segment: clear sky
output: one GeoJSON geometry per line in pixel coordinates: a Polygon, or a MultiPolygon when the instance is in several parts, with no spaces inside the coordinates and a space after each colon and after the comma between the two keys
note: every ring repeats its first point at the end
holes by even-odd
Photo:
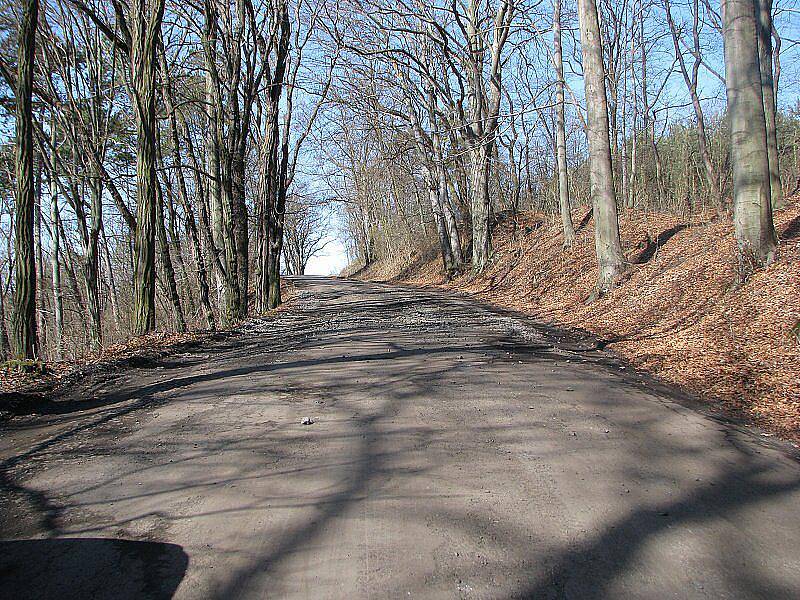
{"type": "Polygon", "coordinates": [[[344,246],[340,238],[335,230],[331,230],[329,234],[329,243],[320,254],[311,258],[307,267],[306,274],[311,275],[321,275],[325,276],[338,274],[348,263],[346,251],[344,246]]]}

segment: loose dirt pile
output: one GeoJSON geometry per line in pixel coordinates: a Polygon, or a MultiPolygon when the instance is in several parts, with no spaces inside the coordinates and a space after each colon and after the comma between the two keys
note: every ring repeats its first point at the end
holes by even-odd
{"type": "Polygon", "coordinates": [[[498,305],[523,311],[544,322],[591,332],[607,347],[637,366],[670,383],[676,384],[729,413],[796,442],[800,441],[800,344],[791,331],[800,319],[800,198],[795,198],[774,217],[781,242],[778,260],[740,286],[737,282],[731,221],[696,217],[691,220],[671,215],[629,211],[621,214],[621,234],[630,270],[619,287],[602,299],[587,304],[596,276],[593,223],[585,208],[572,214],[579,231],[572,251],[561,250],[560,224],[549,216],[526,214],[505,220],[494,228],[495,257],[490,267],[478,277],[468,273],[449,282],[445,280],[438,257],[429,249],[408,264],[378,264],[357,274],[362,279],[400,281],[416,285],[430,285],[465,292],[498,305]]]}

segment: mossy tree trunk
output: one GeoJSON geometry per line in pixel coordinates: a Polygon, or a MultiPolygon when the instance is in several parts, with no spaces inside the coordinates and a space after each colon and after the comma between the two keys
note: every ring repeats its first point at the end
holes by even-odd
{"type": "Polygon", "coordinates": [[[22,3],[19,35],[16,98],[16,179],[14,283],[13,310],[13,352],[17,359],[34,359],[38,356],[36,312],[36,274],[34,236],[34,213],[35,201],[34,178],[34,156],[32,98],[36,32],[39,10],[38,0],[26,0],[22,3]]]}
{"type": "Polygon", "coordinates": [[[142,334],[155,330],[155,283],[156,279],[155,262],[156,220],[158,202],[156,169],[157,153],[155,98],[156,55],[164,9],[164,0],[130,0],[128,26],[131,38],[130,45],[131,78],[137,127],[137,166],[136,171],[137,193],[137,226],[135,234],[135,266],[133,320],[135,333],[142,334]]]}

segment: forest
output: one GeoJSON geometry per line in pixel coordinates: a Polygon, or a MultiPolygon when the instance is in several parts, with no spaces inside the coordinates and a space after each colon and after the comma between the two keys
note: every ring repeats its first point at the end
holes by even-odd
{"type": "Polygon", "coordinates": [[[780,247],[772,216],[800,187],[800,115],[797,109],[797,11],[792,1],[729,1],[580,0],[575,4],[534,0],[469,0],[438,4],[373,0],[209,0],[185,2],[166,0],[22,0],[6,3],[0,16],[3,127],[0,225],[6,241],[0,259],[0,351],[6,359],[72,360],[147,332],[224,328],[281,304],[281,274],[300,274],[333,236],[344,240],[353,268],[411,254],[426,244],[437,244],[445,273],[482,272],[493,258],[492,228],[499,218],[533,210],[560,220],[566,257],[576,235],[575,210],[589,206],[595,232],[597,283],[589,302],[612,290],[627,272],[618,225],[631,211],[697,215],[728,220],[737,240],[736,259],[740,281],[772,262],[780,247]]]}
{"type": "Polygon", "coordinates": [[[20,600],[157,600],[361,598],[800,599],[800,584],[800,0],[0,0],[0,598],[20,600]]]}

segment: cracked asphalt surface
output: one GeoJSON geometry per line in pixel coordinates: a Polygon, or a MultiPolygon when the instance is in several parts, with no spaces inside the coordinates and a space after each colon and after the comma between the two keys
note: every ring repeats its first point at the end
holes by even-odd
{"type": "Polygon", "coordinates": [[[150,365],[90,377],[36,415],[6,422],[0,433],[0,598],[800,598],[800,465],[788,449],[699,410],[678,395],[647,380],[589,342],[464,298],[439,292],[336,279],[299,278],[295,300],[278,314],[246,323],[239,331],[150,365]]]}

